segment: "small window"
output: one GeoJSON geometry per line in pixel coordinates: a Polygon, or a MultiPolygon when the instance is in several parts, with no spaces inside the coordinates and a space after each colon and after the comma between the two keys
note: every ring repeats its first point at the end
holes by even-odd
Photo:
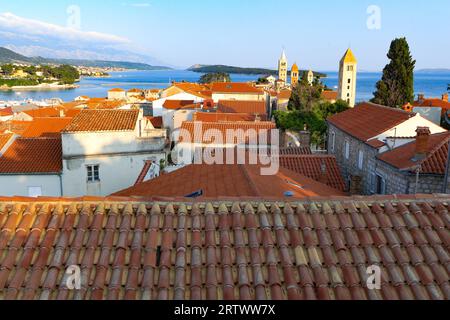
{"type": "Polygon", "coordinates": [[[350,158],[350,145],[348,141],[346,141],[345,144],[344,153],[345,151],[345,158],[348,159],[350,158]]]}
{"type": "Polygon", "coordinates": [[[351,82],[351,79],[348,79],[348,84],[352,83],[351,82]]]}
{"type": "Polygon", "coordinates": [[[347,97],[350,97],[350,93],[347,93],[347,97]]]}
{"type": "Polygon", "coordinates": [[[90,182],[98,182],[100,181],[99,172],[99,165],[88,165],[87,168],[87,181],[90,182]]]}
{"type": "Polygon", "coordinates": [[[38,187],[32,186],[34,187],[28,187],[28,196],[34,198],[41,197],[42,195],[42,187],[38,187]]]}
{"type": "Polygon", "coordinates": [[[336,133],[333,131],[331,134],[331,152],[333,152],[334,154],[335,150],[336,136],[336,133]]]}
{"type": "Polygon", "coordinates": [[[364,153],[361,149],[358,154],[358,167],[361,171],[363,169],[364,159],[364,153]]]}
{"type": "Polygon", "coordinates": [[[386,188],[385,179],[381,176],[377,174],[375,180],[376,178],[375,190],[376,194],[383,195],[386,193],[386,188]]]}
{"type": "Polygon", "coordinates": [[[350,90],[350,86],[348,86],[347,89],[350,90]]]}

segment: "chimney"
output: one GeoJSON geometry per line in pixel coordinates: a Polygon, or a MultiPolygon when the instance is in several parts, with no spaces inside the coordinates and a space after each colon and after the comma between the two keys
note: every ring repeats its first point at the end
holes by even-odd
{"type": "Polygon", "coordinates": [[[322,162],[321,165],[321,170],[319,180],[319,182],[323,184],[327,184],[328,182],[328,180],[327,167],[325,162],[322,162]]]}
{"type": "Polygon", "coordinates": [[[442,95],[442,99],[444,102],[448,102],[448,95],[449,97],[448,93],[446,93],[442,95]]]}
{"type": "Polygon", "coordinates": [[[423,95],[425,94],[418,94],[418,101],[421,102],[423,101],[425,96],[423,95]]]}
{"type": "Polygon", "coordinates": [[[428,146],[429,140],[431,133],[429,128],[427,127],[418,127],[416,131],[417,134],[416,139],[416,150],[415,154],[414,161],[418,161],[423,159],[426,157],[428,150],[428,146]]]}

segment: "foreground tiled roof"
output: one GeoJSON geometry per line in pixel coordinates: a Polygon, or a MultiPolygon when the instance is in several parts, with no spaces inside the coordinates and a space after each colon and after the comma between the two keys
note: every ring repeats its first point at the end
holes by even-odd
{"type": "Polygon", "coordinates": [[[450,132],[443,133],[430,135],[428,145],[427,154],[425,158],[419,161],[414,161],[416,150],[416,141],[404,145],[379,155],[379,159],[401,170],[407,170],[414,171],[419,165],[421,169],[420,172],[423,174],[445,174],[448,157],[448,147],[450,139],[450,132]]]}
{"type": "MultiPolygon", "coordinates": [[[[252,130],[258,133],[268,132],[268,142],[270,138],[270,131],[277,128],[276,127],[275,123],[262,121],[256,122],[210,122],[188,121],[184,121],[181,130],[186,130],[190,133],[191,141],[189,142],[203,143],[208,144],[214,142],[215,137],[212,133],[215,131],[222,133],[223,142],[227,142],[227,130],[231,130],[239,133],[243,133],[243,135],[233,141],[234,142],[245,140],[245,142],[249,141],[246,138],[252,130]]],[[[183,138],[181,135],[179,142],[183,142],[183,138]]]]}
{"type": "Polygon", "coordinates": [[[331,198],[299,202],[241,201],[219,201],[191,203],[129,201],[125,199],[0,199],[0,299],[85,300],[117,299],[146,300],[203,300],[280,300],[284,299],[333,300],[338,299],[349,300],[450,299],[449,210],[450,196],[439,196],[362,198],[331,198]],[[374,265],[381,266],[381,290],[367,289],[367,268],[374,265]],[[70,266],[79,266],[81,270],[81,290],[68,290],[66,269],[70,266]]]}
{"type": "Polygon", "coordinates": [[[145,182],[113,194],[117,196],[173,197],[185,197],[201,190],[201,197],[213,198],[218,197],[272,197],[281,199],[285,197],[285,192],[291,192],[293,198],[302,198],[316,196],[344,195],[344,193],[320,183],[298,173],[281,168],[275,175],[261,175],[261,166],[257,165],[189,165],[173,172],[145,182]]]}
{"type": "Polygon", "coordinates": [[[163,117],[161,116],[157,116],[159,117],[148,117],[148,119],[152,124],[154,128],[159,129],[163,127],[163,117]]]}
{"type": "Polygon", "coordinates": [[[286,90],[282,90],[278,93],[277,98],[281,100],[289,100],[292,94],[292,91],[288,89],[284,89],[286,90]]]}
{"type": "Polygon", "coordinates": [[[265,115],[267,112],[266,103],[263,101],[250,101],[228,100],[220,100],[218,103],[218,111],[226,113],[239,113],[256,114],[265,115]]]}
{"type": "Polygon", "coordinates": [[[61,118],[51,117],[49,118],[36,118],[31,122],[29,127],[23,132],[22,137],[28,138],[41,137],[59,137],[62,130],[71,122],[72,118],[61,118]]]}
{"type": "Polygon", "coordinates": [[[5,108],[1,108],[0,111],[0,117],[8,116],[12,116],[14,114],[12,109],[11,107],[7,107],[5,108]]]}
{"type": "Polygon", "coordinates": [[[60,173],[62,170],[62,155],[61,138],[17,138],[0,158],[0,174],[17,174],[24,173],[28,174],[39,173],[60,173]]]}
{"type": "Polygon", "coordinates": [[[249,94],[258,94],[262,95],[264,92],[261,90],[251,85],[246,83],[230,82],[220,82],[216,83],[211,84],[211,91],[214,93],[228,93],[249,94]]]}
{"type": "Polygon", "coordinates": [[[65,128],[63,132],[89,132],[100,131],[131,131],[135,129],[139,114],[139,110],[82,110],[78,115],[74,117],[70,124],[65,128]]]}
{"type": "Polygon", "coordinates": [[[402,123],[415,116],[415,114],[398,109],[378,105],[371,103],[365,102],[356,106],[356,107],[335,115],[328,118],[328,122],[332,124],[350,135],[362,141],[366,141],[402,123]]]}
{"type": "Polygon", "coordinates": [[[331,187],[342,191],[346,191],[346,186],[335,157],[326,155],[280,155],[280,165],[285,168],[326,184],[331,187]],[[322,168],[326,171],[322,179],[322,168]]]}

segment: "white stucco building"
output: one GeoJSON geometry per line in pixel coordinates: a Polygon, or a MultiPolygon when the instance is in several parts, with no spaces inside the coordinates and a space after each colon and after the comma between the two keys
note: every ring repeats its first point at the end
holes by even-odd
{"type": "Polygon", "coordinates": [[[165,159],[166,130],[146,128],[152,128],[139,110],[83,110],[62,133],[63,183],[63,195],[68,196],[95,195],[104,196],[133,185],[148,160],[157,163],[165,159]]]}

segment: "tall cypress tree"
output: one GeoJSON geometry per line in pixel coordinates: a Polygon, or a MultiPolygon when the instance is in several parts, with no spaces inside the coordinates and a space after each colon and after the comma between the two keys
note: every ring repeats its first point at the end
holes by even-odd
{"type": "Polygon", "coordinates": [[[412,57],[408,43],[406,38],[400,38],[392,41],[388,55],[387,55],[391,62],[384,68],[382,79],[376,85],[377,89],[372,100],[372,102],[396,108],[399,108],[409,102],[413,102],[414,98],[414,70],[416,61],[412,57]]]}

